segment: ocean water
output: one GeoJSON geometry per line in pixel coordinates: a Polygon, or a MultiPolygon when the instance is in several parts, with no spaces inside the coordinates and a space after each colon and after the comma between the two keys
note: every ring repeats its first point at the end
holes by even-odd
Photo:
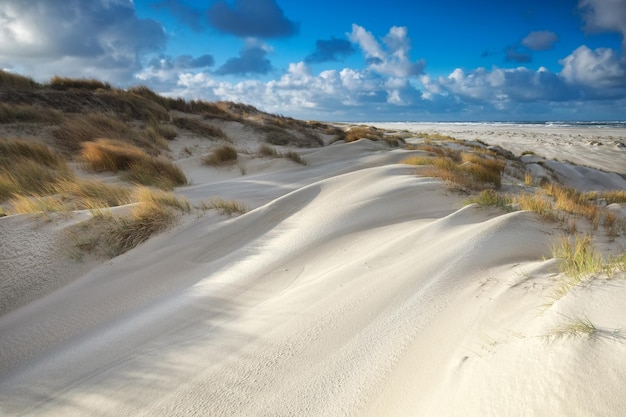
{"type": "Polygon", "coordinates": [[[502,122],[417,122],[407,121],[405,122],[383,122],[386,124],[409,124],[418,126],[421,125],[430,125],[465,126],[487,126],[534,127],[575,128],[589,128],[626,129],[626,121],[544,121],[540,122],[534,121],[502,122]]]}

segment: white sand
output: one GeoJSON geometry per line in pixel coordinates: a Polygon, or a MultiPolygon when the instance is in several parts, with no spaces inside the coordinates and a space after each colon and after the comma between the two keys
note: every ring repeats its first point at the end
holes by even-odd
{"type": "MultiPolygon", "coordinates": [[[[626,416],[626,333],[626,282],[623,276],[580,286],[548,307],[559,276],[550,248],[562,231],[529,212],[511,212],[461,205],[463,196],[450,192],[440,180],[415,177],[411,168],[397,163],[410,151],[388,150],[382,145],[364,140],[349,144],[337,143],[324,148],[301,151],[309,166],[301,166],[282,159],[249,160],[245,177],[237,168],[216,170],[203,167],[193,158],[179,162],[193,179],[194,184],[179,191],[194,201],[215,197],[234,198],[256,209],[232,220],[218,215],[188,216],[182,225],[109,262],[97,266],[66,285],[0,317],[0,415],[115,416],[202,415],[213,416],[626,416]],[[577,318],[588,319],[598,328],[592,335],[558,336],[577,318]]],[[[15,242],[10,217],[0,219],[1,240],[15,242]]],[[[622,236],[612,243],[600,231],[596,240],[608,250],[626,243],[622,236]]],[[[246,138],[239,148],[255,147],[255,138],[246,138]]],[[[572,146],[567,157],[586,159],[572,146]]],[[[540,137],[535,152],[545,149],[540,137]]],[[[597,160],[613,160],[610,152],[597,160]]],[[[40,230],[54,230],[53,223],[40,230]]]]}

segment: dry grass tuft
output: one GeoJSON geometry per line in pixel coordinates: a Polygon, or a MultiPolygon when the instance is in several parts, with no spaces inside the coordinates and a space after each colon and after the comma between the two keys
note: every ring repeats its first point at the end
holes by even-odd
{"type": "Polygon", "coordinates": [[[307,165],[307,162],[302,158],[300,154],[294,151],[289,151],[285,153],[284,152],[283,156],[288,159],[299,164],[303,165],[307,165]]]}
{"type": "Polygon", "coordinates": [[[204,210],[217,210],[221,214],[232,216],[237,215],[244,214],[250,210],[246,205],[241,203],[234,200],[225,200],[220,198],[216,198],[211,200],[208,204],[203,201],[197,208],[204,210]]]}
{"type": "MultiPolygon", "coordinates": [[[[432,167],[423,171],[423,175],[441,178],[464,188],[479,190],[492,186],[499,189],[501,185],[501,176],[505,165],[503,161],[484,157],[472,154],[449,152],[442,151],[445,156],[414,156],[404,159],[402,163],[417,165],[429,165],[432,167]],[[463,162],[458,164],[457,159],[463,162]]],[[[435,152],[440,155],[440,152],[435,152]]]]}
{"type": "Polygon", "coordinates": [[[585,277],[602,272],[604,268],[602,256],[596,253],[592,246],[591,237],[587,236],[580,238],[576,236],[572,239],[568,237],[561,239],[558,245],[553,248],[553,257],[561,259],[560,270],[568,277],[578,282],[585,277]]]}
{"type": "Polygon", "coordinates": [[[368,139],[376,141],[382,140],[384,136],[384,132],[374,127],[356,126],[358,127],[352,127],[346,131],[345,138],[344,137],[345,142],[351,142],[356,141],[362,139],[368,139]]]}
{"type": "Polygon", "coordinates": [[[170,189],[174,187],[188,184],[188,180],[181,169],[168,160],[151,157],[142,149],[121,141],[108,139],[99,139],[94,142],[83,143],[83,149],[81,153],[81,158],[86,168],[95,171],[110,171],[114,172],[123,171],[122,178],[133,183],[156,186],[163,189],[170,189]]]}
{"type": "Polygon", "coordinates": [[[601,219],[601,212],[598,206],[586,200],[583,195],[572,188],[566,187],[553,183],[550,183],[542,185],[542,189],[546,194],[554,197],[555,201],[555,208],[562,211],[573,214],[582,216],[591,221],[595,229],[596,229],[601,219]]]}
{"type": "Polygon", "coordinates": [[[16,194],[24,194],[28,195],[41,193],[46,191],[50,185],[60,180],[73,178],[74,175],[62,157],[42,143],[19,140],[0,140],[0,201],[5,200],[16,194]]]}
{"type": "Polygon", "coordinates": [[[9,72],[0,69],[0,88],[6,89],[30,90],[41,87],[39,83],[35,82],[32,78],[9,72]]]}
{"type": "Polygon", "coordinates": [[[484,206],[489,206],[503,208],[510,210],[514,200],[514,197],[510,195],[499,193],[493,190],[488,189],[482,191],[477,195],[469,198],[464,201],[465,204],[470,204],[475,203],[484,206]]]}
{"type": "Polygon", "coordinates": [[[122,254],[144,242],[153,235],[169,228],[175,223],[177,216],[173,210],[166,206],[160,205],[154,202],[144,202],[136,205],[131,208],[130,215],[118,218],[108,217],[109,226],[107,232],[104,236],[111,249],[110,255],[113,257],[122,254]]]}
{"type": "Polygon", "coordinates": [[[211,153],[203,158],[203,163],[207,165],[213,166],[217,166],[230,165],[236,162],[238,158],[237,149],[230,145],[224,145],[217,148],[213,149],[211,153]]]}
{"type": "Polygon", "coordinates": [[[138,184],[157,187],[166,190],[170,190],[177,186],[187,185],[189,182],[182,169],[168,160],[158,158],[150,157],[133,162],[130,166],[128,170],[123,172],[122,178],[127,181],[138,184]]]}
{"type": "Polygon", "coordinates": [[[62,149],[73,153],[79,151],[82,143],[95,140],[99,138],[106,138],[124,140],[131,143],[138,135],[133,129],[124,122],[113,115],[99,114],[89,114],[66,118],[60,128],[53,132],[57,145],[62,149]]]}
{"type": "Polygon", "coordinates": [[[129,188],[124,186],[112,184],[108,184],[95,180],[78,179],[74,181],[68,180],[58,181],[50,190],[61,196],[62,201],[73,210],[94,209],[119,206],[131,203],[131,192],[129,188]]]}
{"type": "Polygon", "coordinates": [[[257,154],[262,157],[282,157],[281,153],[271,146],[262,143],[257,151],[257,154]]]}
{"type": "Polygon", "coordinates": [[[141,149],[124,141],[118,140],[101,138],[93,142],[89,142],[83,143],[80,157],[86,168],[93,171],[110,171],[115,172],[130,169],[131,165],[140,161],[149,159],[149,155],[141,149]]]}
{"type": "Polygon", "coordinates": [[[536,194],[522,193],[515,197],[515,202],[521,210],[527,210],[532,211],[547,219],[552,220],[556,220],[556,215],[554,212],[552,202],[544,196],[536,194]]]}
{"type": "Polygon", "coordinates": [[[42,123],[59,124],[63,119],[63,114],[59,111],[54,109],[37,107],[31,105],[11,104],[0,103],[0,123],[42,123]]]}
{"type": "Polygon", "coordinates": [[[56,76],[54,76],[48,84],[50,88],[58,90],[79,89],[84,90],[88,90],[93,91],[101,89],[106,90],[110,90],[111,86],[109,83],[100,81],[95,79],[78,79],[56,76]]]}

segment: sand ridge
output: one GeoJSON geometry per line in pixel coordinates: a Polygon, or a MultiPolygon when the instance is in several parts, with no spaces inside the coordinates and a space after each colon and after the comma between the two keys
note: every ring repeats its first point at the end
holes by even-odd
{"type": "MultiPolygon", "coordinates": [[[[178,161],[193,178],[192,185],[176,190],[193,202],[216,195],[246,202],[253,210],[239,217],[187,215],[179,226],[112,260],[90,268],[73,281],[0,317],[0,411],[8,415],[83,415],[340,416],[457,415],[486,416],[623,415],[626,409],[622,380],[626,379],[626,347],[622,330],[626,324],[626,284],[622,276],[581,286],[549,305],[559,273],[550,248],[563,231],[528,211],[509,212],[462,203],[464,196],[451,191],[442,180],[415,176],[413,168],[397,163],[412,152],[365,140],[300,151],[309,164],[301,167],[282,160],[249,161],[249,171],[243,176],[236,168],[209,170],[193,158],[178,161]],[[558,331],[582,316],[598,326],[593,335],[563,336],[558,331]]],[[[237,146],[255,148],[259,142],[251,135],[237,146]]],[[[582,188],[591,186],[589,174],[573,181],[582,188]]],[[[607,181],[622,178],[597,174],[593,181],[607,181]]],[[[0,230],[14,220],[0,218],[0,230]]]]}

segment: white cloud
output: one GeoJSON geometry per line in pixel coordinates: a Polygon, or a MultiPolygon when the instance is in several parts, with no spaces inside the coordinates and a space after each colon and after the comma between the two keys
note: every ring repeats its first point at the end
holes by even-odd
{"type": "Polygon", "coordinates": [[[380,60],[384,60],[385,54],[380,45],[371,33],[364,28],[356,24],[352,24],[352,33],[347,34],[350,41],[359,45],[365,54],[366,58],[372,58],[380,60]]]}
{"type": "Polygon", "coordinates": [[[367,31],[362,27],[353,23],[352,31],[348,36],[351,41],[358,44],[361,48],[368,62],[368,69],[382,75],[402,78],[406,78],[418,75],[422,73],[426,64],[424,60],[411,61],[408,53],[410,49],[410,41],[407,35],[408,33],[406,27],[392,27],[383,39],[386,49],[375,39],[371,32],[367,31]]]}
{"type": "Polygon", "coordinates": [[[467,72],[461,69],[456,69],[447,77],[440,77],[438,83],[440,88],[464,100],[487,103],[501,107],[508,103],[519,102],[546,101],[561,101],[572,97],[572,92],[559,76],[542,67],[536,71],[522,67],[511,69],[504,69],[495,67],[490,70],[482,68],[467,72]]]}
{"type": "Polygon", "coordinates": [[[606,48],[600,48],[593,50],[585,46],[581,46],[574,51],[567,57],[559,61],[563,68],[560,74],[568,83],[580,86],[587,89],[594,89],[596,95],[613,95],[619,92],[615,89],[624,89],[626,86],[626,62],[624,57],[620,57],[616,51],[606,48]]]}

